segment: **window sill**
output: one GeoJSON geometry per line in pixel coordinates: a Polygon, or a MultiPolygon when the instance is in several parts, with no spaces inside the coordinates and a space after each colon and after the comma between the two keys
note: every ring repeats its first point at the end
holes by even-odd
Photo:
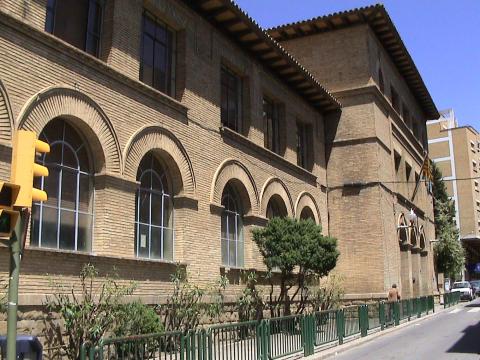
{"type": "Polygon", "coordinates": [[[260,154],[273,161],[288,168],[297,174],[307,178],[307,182],[308,181],[316,184],[317,178],[318,177],[311,172],[299,166],[294,164],[287,160],[283,157],[262,146],[258,145],[246,137],[226,127],[221,126],[220,129],[220,133],[222,136],[233,140],[255,150],[255,152],[260,154]]]}
{"type": "Polygon", "coordinates": [[[186,267],[189,264],[185,262],[172,261],[159,259],[152,259],[136,257],[131,257],[111,255],[98,254],[86,252],[78,251],[67,250],[48,248],[43,248],[31,246],[26,246],[24,253],[30,252],[34,253],[50,255],[54,254],[70,256],[71,257],[81,257],[95,259],[109,259],[123,261],[128,262],[143,263],[160,264],[178,266],[186,267]]]}

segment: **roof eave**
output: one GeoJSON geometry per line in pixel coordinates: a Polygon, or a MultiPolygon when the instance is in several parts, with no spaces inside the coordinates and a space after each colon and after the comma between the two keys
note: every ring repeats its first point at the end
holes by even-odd
{"type": "Polygon", "coordinates": [[[306,69],[276,41],[269,35],[249,16],[236,4],[230,0],[183,0],[186,4],[200,14],[208,21],[231,38],[240,46],[245,49],[276,75],[293,90],[300,95],[321,112],[335,111],[341,108],[340,102],[314,78],[312,74],[306,69]]]}

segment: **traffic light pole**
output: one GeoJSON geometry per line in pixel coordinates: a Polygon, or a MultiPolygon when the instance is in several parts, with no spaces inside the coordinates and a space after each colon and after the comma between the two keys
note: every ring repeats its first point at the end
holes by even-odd
{"type": "Polygon", "coordinates": [[[17,324],[18,294],[20,264],[21,242],[23,242],[26,235],[26,227],[28,223],[29,213],[28,209],[21,211],[19,219],[11,236],[9,245],[10,251],[9,283],[8,294],[7,332],[7,360],[16,360],[16,346],[17,324]]]}

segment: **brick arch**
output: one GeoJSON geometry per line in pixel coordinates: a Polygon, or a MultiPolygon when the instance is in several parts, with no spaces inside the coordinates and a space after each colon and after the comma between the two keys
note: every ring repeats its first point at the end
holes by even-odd
{"type": "Polygon", "coordinates": [[[0,141],[4,141],[6,142],[11,141],[12,137],[12,130],[14,126],[13,121],[13,116],[9,100],[6,89],[2,81],[0,79],[0,141]]]}
{"type": "Polygon", "coordinates": [[[310,208],[310,209],[314,215],[316,224],[322,225],[321,224],[321,218],[319,214],[320,213],[316,202],[315,201],[313,196],[309,193],[305,191],[302,191],[298,196],[295,205],[295,217],[300,220],[300,215],[303,209],[306,207],[310,208]]]}
{"type": "Polygon", "coordinates": [[[253,177],[247,167],[237,160],[233,159],[226,159],[218,168],[214,175],[211,191],[211,201],[213,204],[220,205],[221,203],[223,191],[227,183],[232,182],[241,197],[242,205],[245,210],[245,214],[258,214],[258,192],[253,177]]]}
{"type": "Polygon", "coordinates": [[[266,217],[268,203],[271,197],[275,195],[279,195],[282,199],[284,203],[287,210],[287,214],[289,217],[293,217],[293,202],[290,194],[285,184],[278,178],[272,177],[267,180],[262,189],[261,196],[261,207],[260,214],[266,217]]]}
{"type": "Polygon", "coordinates": [[[426,246],[426,239],[424,227],[422,224],[419,228],[418,233],[419,231],[419,247],[423,250],[425,250],[426,246]]]}
{"type": "MultiPolygon", "coordinates": [[[[104,156],[104,160],[101,164],[103,168],[97,171],[105,171],[108,173],[120,173],[122,160],[120,146],[112,124],[106,115],[97,103],[85,94],[65,85],[47,88],[34,95],[24,106],[21,111],[17,120],[17,129],[31,130],[39,134],[49,121],[58,117],[62,117],[71,118],[70,122],[76,127],[85,132],[87,136],[87,140],[92,139],[91,136],[95,135],[98,141],[104,156]]],[[[94,146],[93,152],[98,155],[98,147],[94,146]]]]}
{"type": "Polygon", "coordinates": [[[419,230],[417,226],[413,225],[410,229],[410,242],[413,247],[415,247],[419,245],[419,237],[420,235],[419,230]]]}
{"type": "Polygon", "coordinates": [[[175,137],[173,133],[166,129],[156,125],[147,125],[139,130],[131,137],[126,146],[123,156],[125,160],[124,164],[123,173],[130,178],[135,179],[139,165],[143,157],[150,151],[154,151],[159,154],[166,163],[168,168],[174,173],[171,175],[176,183],[173,188],[176,194],[184,194],[195,197],[196,185],[195,178],[192,164],[185,149],[179,140],[175,137]]]}
{"type": "Polygon", "coordinates": [[[407,226],[408,224],[404,214],[402,213],[401,213],[398,218],[397,223],[397,236],[400,243],[409,243],[409,233],[408,228],[402,226],[407,226]]]}

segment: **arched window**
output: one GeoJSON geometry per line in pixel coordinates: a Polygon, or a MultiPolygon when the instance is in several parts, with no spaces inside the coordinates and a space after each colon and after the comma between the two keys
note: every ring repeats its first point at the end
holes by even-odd
{"type": "Polygon", "coordinates": [[[312,220],[315,222],[315,217],[313,212],[310,207],[306,206],[302,209],[302,210],[300,214],[300,219],[303,220],[311,219],[312,220]]]}
{"type": "Polygon", "coordinates": [[[227,184],[223,192],[222,199],[222,205],[224,208],[221,218],[221,242],[222,264],[226,266],[239,267],[243,267],[244,262],[243,229],[243,213],[237,194],[231,185],[227,184]]]}
{"type": "Polygon", "coordinates": [[[273,195],[269,200],[267,205],[266,216],[268,219],[272,219],[274,217],[286,217],[288,213],[287,214],[287,209],[284,203],[282,198],[278,195],[273,195]]]}
{"type": "Polygon", "coordinates": [[[31,246],[90,252],[91,248],[93,209],[93,167],[90,161],[86,143],[75,129],[65,121],[61,119],[55,119],[46,126],[40,135],[40,139],[50,144],[50,153],[43,155],[42,162],[49,170],[49,176],[44,178],[36,179],[35,186],[47,192],[48,198],[47,202],[35,203],[32,210],[32,231],[31,246]]]}
{"type": "Polygon", "coordinates": [[[174,240],[173,219],[173,206],[172,197],[167,179],[167,174],[164,167],[155,156],[152,151],[144,156],[139,166],[137,174],[137,179],[140,183],[140,187],[137,192],[136,199],[136,220],[135,225],[136,229],[135,244],[136,256],[146,258],[172,260],[174,251],[173,244],[174,240]]]}

